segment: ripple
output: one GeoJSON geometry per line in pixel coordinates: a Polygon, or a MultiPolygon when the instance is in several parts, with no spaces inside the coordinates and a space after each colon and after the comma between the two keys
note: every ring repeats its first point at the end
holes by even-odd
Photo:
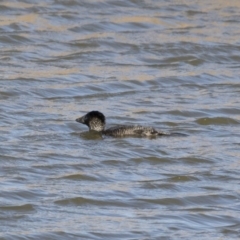
{"type": "MultiPolygon", "coordinates": [[[[128,161],[135,163],[136,164],[146,163],[157,164],[166,164],[168,163],[169,165],[170,161],[168,158],[152,157],[146,157],[144,158],[133,158],[128,161]]],[[[166,152],[162,151],[161,151],[163,155],[164,154],[165,156],[166,152]]]]}
{"type": "Polygon", "coordinates": [[[61,179],[66,179],[78,181],[84,180],[89,181],[96,181],[99,179],[95,176],[94,176],[83,174],[70,174],[68,175],[63,176],[58,178],[61,179]]]}
{"type": "Polygon", "coordinates": [[[197,157],[188,157],[179,159],[180,160],[183,162],[187,162],[186,163],[191,165],[200,164],[211,164],[214,162],[212,161],[214,160],[205,158],[197,157]]]}
{"type": "Polygon", "coordinates": [[[77,197],[73,198],[67,198],[62,200],[58,200],[53,203],[66,206],[78,206],[87,205],[104,206],[110,206],[121,207],[125,207],[129,206],[129,202],[128,204],[125,200],[124,202],[118,200],[114,200],[110,201],[106,199],[101,200],[95,199],[86,198],[82,197],[77,197]]]}
{"type": "Polygon", "coordinates": [[[235,120],[231,118],[223,117],[215,117],[211,118],[207,117],[208,118],[200,118],[196,120],[197,123],[201,125],[230,125],[239,124],[239,121],[235,120]]]}
{"type": "Polygon", "coordinates": [[[26,44],[32,43],[31,42],[31,40],[30,39],[25,37],[21,35],[11,34],[13,35],[5,36],[0,36],[0,41],[3,43],[9,45],[7,44],[11,44],[13,45],[17,43],[26,44]]]}
{"type": "Polygon", "coordinates": [[[199,181],[199,179],[195,177],[191,176],[186,176],[182,175],[184,176],[174,176],[170,178],[169,179],[170,182],[182,182],[195,181],[199,181]]]}
{"type": "Polygon", "coordinates": [[[11,211],[24,212],[33,211],[35,209],[34,205],[30,204],[26,204],[22,205],[17,205],[13,206],[15,205],[7,206],[0,206],[0,209],[4,211],[11,211]]]}
{"type": "Polygon", "coordinates": [[[10,198],[16,200],[31,200],[39,198],[37,197],[42,197],[48,195],[46,192],[44,192],[37,190],[13,190],[11,191],[2,191],[1,193],[1,197],[5,197],[3,198],[8,199],[10,198]]]}

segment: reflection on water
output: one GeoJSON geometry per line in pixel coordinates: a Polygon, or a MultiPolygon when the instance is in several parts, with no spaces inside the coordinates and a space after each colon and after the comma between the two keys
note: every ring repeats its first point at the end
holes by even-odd
{"type": "Polygon", "coordinates": [[[0,173],[1,189],[0,194],[1,226],[0,239],[214,239],[240,239],[239,204],[239,155],[240,136],[239,132],[240,116],[239,99],[240,85],[239,80],[240,54],[239,39],[240,1],[220,1],[214,2],[185,0],[180,3],[175,1],[43,1],[35,2],[25,1],[1,1],[0,6],[0,46],[1,50],[0,81],[0,173]],[[107,126],[118,124],[137,124],[151,126],[167,132],[184,134],[155,138],[111,138],[87,131],[86,127],[75,122],[76,118],[92,110],[102,111],[107,116],[107,126]]]}

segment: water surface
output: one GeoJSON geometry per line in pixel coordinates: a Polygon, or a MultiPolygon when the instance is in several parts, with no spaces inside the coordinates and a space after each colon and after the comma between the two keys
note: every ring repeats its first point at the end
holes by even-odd
{"type": "Polygon", "coordinates": [[[240,40],[240,5],[239,1],[160,1],[94,1],[63,1],[57,0],[25,1],[1,1],[0,6],[0,123],[0,179],[1,183],[0,198],[0,239],[181,239],[240,239],[239,173],[240,169],[240,96],[240,40]],[[100,110],[106,115],[108,127],[117,124],[137,124],[153,126],[164,131],[184,133],[188,136],[150,138],[102,138],[88,133],[85,126],[75,122],[76,118],[91,110],[100,110]]]}

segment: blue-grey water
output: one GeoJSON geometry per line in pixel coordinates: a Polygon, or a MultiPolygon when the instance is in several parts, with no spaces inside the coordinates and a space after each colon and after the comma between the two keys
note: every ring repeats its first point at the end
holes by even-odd
{"type": "Polygon", "coordinates": [[[240,1],[209,1],[185,0],[181,1],[133,0],[68,0],[44,0],[40,1],[24,0],[1,0],[0,5],[0,188],[0,240],[31,239],[111,239],[142,240],[163,239],[216,240],[240,238],[240,39],[240,1]],[[102,111],[106,115],[108,127],[117,124],[139,124],[154,127],[163,131],[183,133],[187,136],[160,137],[152,139],[131,137],[125,138],[102,138],[88,132],[87,127],[76,122],[76,118],[92,110],[102,111]]]}

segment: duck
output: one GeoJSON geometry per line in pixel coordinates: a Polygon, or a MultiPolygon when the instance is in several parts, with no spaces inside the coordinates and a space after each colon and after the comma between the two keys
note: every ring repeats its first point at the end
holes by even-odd
{"type": "Polygon", "coordinates": [[[89,131],[95,131],[100,133],[103,135],[114,137],[136,136],[145,137],[153,137],[170,135],[171,134],[161,131],[160,131],[152,127],[147,127],[139,125],[120,125],[106,129],[105,130],[106,120],[104,114],[98,111],[91,111],[89,112],[83,116],[76,119],[77,122],[85,125],[89,127],[89,131]]]}

